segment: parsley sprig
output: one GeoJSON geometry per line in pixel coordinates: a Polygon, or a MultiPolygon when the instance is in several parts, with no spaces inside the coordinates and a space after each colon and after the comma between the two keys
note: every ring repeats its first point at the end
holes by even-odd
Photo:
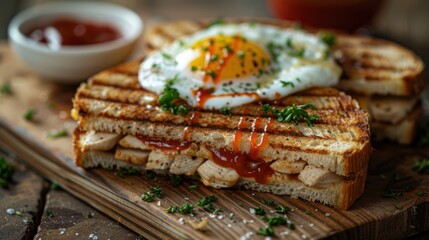
{"type": "Polygon", "coordinates": [[[155,197],[162,198],[163,196],[163,194],[160,186],[155,186],[157,187],[150,187],[149,191],[144,193],[141,195],[141,199],[146,202],[151,202],[155,201],[155,197]]]}
{"type": "Polygon", "coordinates": [[[323,31],[318,34],[321,41],[322,40],[328,47],[332,48],[335,45],[336,41],[336,36],[331,32],[330,32],[323,31]]]}
{"type": "Polygon", "coordinates": [[[14,167],[7,162],[3,157],[0,157],[0,186],[4,188],[5,187],[7,187],[9,183],[12,179],[12,176],[14,172],[14,167]]]}
{"type": "Polygon", "coordinates": [[[297,125],[301,119],[307,120],[306,121],[308,126],[311,127],[313,123],[313,121],[317,120],[319,118],[318,116],[314,114],[310,116],[306,110],[306,109],[310,109],[314,110],[316,109],[312,104],[298,105],[293,104],[293,105],[285,107],[283,110],[279,110],[275,108],[271,107],[267,104],[266,104],[261,107],[261,110],[266,114],[270,113],[274,114],[277,118],[278,121],[283,122],[293,122],[297,125]]]}
{"type": "Polygon", "coordinates": [[[429,173],[429,158],[425,158],[427,159],[416,159],[414,164],[412,168],[415,171],[419,173],[429,173]]]}
{"type": "Polygon", "coordinates": [[[12,95],[13,91],[12,93],[12,89],[9,82],[7,81],[5,81],[0,87],[0,95],[3,94],[8,95],[12,95]]]}
{"type": "Polygon", "coordinates": [[[168,80],[166,84],[163,92],[158,101],[160,105],[162,110],[166,111],[168,110],[172,113],[176,115],[177,114],[186,115],[189,109],[185,106],[180,104],[179,105],[175,103],[176,99],[179,99],[179,93],[176,88],[172,88],[172,86],[177,78],[178,76],[177,74],[176,76],[169,80],[168,80]]]}

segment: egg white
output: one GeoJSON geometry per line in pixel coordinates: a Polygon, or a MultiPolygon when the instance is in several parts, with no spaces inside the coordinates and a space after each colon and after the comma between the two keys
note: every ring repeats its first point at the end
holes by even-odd
{"type": "Polygon", "coordinates": [[[196,106],[197,102],[192,91],[201,88],[214,88],[213,97],[204,103],[204,109],[219,109],[225,107],[234,107],[249,103],[259,99],[274,100],[313,87],[333,86],[338,83],[341,70],[330,56],[326,57],[326,52],[330,50],[327,45],[316,36],[300,30],[284,29],[268,25],[243,23],[244,24],[231,24],[217,25],[196,33],[190,36],[179,39],[167,47],[149,56],[141,65],[138,78],[142,87],[158,94],[162,93],[168,81],[175,78],[172,88],[177,89],[180,97],[188,102],[192,106],[196,106]],[[280,52],[276,61],[271,60],[271,68],[279,70],[259,77],[251,75],[244,77],[224,80],[223,83],[229,82],[228,86],[222,85],[215,85],[211,82],[203,83],[204,72],[200,71],[192,72],[189,64],[202,53],[197,50],[190,49],[194,42],[221,34],[233,36],[239,34],[266,51],[269,56],[267,47],[269,43],[284,45],[288,39],[292,39],[294,45],[303,46],[305,49],[303,57],[295,57],[285,52],[280,52]],[[257,93],[253,95],[236,95],[237,92],[257,93]],[[284,85],[285,81],[293,84],[284,85]]]}

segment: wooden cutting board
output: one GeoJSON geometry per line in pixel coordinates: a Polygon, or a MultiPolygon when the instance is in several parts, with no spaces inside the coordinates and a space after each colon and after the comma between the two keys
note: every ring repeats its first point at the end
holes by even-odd
{"type": "Polygon", "coordinates": [[[65,189],[148,239],[237,239],[243,236],[248,236],[253,239],[263,239],[255,233],[261,227],[265,227],[266,223],[261,218],[250,213],[249,208],[262,206],[270,217],[279,215],[271,211],[273,207],[261,204],[260,199],[272,199],[277,203],[293,208],[286,216],[296,225],[294,230],[282,226],[274,228],[277,238],[298,239],[310,238],[317,239],[328,237],[350,239],[394,239],[409,236],[429,229],[429,175],[423,175],[412,171],[412,166],[416,158],[429,155],[429,150],[408,148],[385,144],[376,148],[370,162],[369,175],[364,195],[347,211],[338,211],[324,205],[287,197],[243,190],[217,190],[205,187],[196,181],[185,182],[176,188],[167,177],[157,176],[157,182],[145,176],[135,176],[119,177],[116,172],[100,169],[85,171],[74,166],[71,139],[70,135],[75,124],[70,118],[71,99],[76,88],[60,86],[45,81],[36,76],[21,63],[12,52],[7,43],[1,43],[0,48],[0,86],[6,81],[10,83],[13,95],[0,94],[0,145],[17,154],[20,158],[47,178],[59,182],[65,189]],[[202,210],[197,210],[195,216],[167,213],[164,208],[173,205],[191,204],[210,194],[218,195],[218,201],[213,205],[223,211],[218,215],[211,215],[202,210]],[[141,194],[158,185],[163,189],[164,197],[152,203],[146,203],[139,198],[141,194]],[[198,220],[208,218],[208,224],[204,230],[196,230],[191,226],[190,221],[198,220]],[[382,197],[387,188],[403,193],[397,198],[382,197]],[[36,109],[33,121],[23,120],[23,114],[29,109],[36,109]],[[49,135],[59,130],[66,130],[69,136],[53,139],[49,135]],[[189,185],[198,185],[198,190],[190,189],[189,185]]]}

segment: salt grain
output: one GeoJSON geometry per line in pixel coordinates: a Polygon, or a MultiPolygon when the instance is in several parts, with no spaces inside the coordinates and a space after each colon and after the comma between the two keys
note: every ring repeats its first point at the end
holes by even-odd
{"type": "Polygon", "coordinates": [[[11,208],[8,208],[6,211],[6,213],[10,215],[14,215],[16,213],[15,209],[11,208]]]}
{"type": "Polygon", "coordinates": [[[256,210],[253,208],[249,208],[249,211],[251,214],[255,214],[256,210]]]}
{"type": "Polygon", "coordinates": [[[314,223],[310,223],[309,226],[310,227],[314,227],[314,223]]]}
{"type": "Polygon", "coordinates": [[[157,206],[161,206],[161,201],[158,201],[157,204],[157,206]]]}
{"type": "Polygon", "coordinates": [[[326,218],[327,217],[330,217],[331,214],[329,213],[325,213],[326,218]]]}
{"type": "Polygon", "coordinates": [[[231,219],[234,215],[234,213],[230,213],[229,216],[231,219]]]}
{"type": "Polygon", "coordinates": [[[281,236],[285,236],[289,235],[289,231],[285,231],[280,233],[281,236]]]}
{"type": "Polygon", "coordinates": [[[224,215],[218,215],[217,219],[218,218],[220,220],[222,220],[224,217],[224,215]]]}
{"type": "Polygon", "coordinates": [[[304,235],[301,235],[302,240],[303,239],[307,239],[307,236],[303,234],[304,235]]]}
{"type": "Polygon", "coordinates": [[[263,240],[272,240],[272,238],[270,237],[265,237],[265,239],[263,240]]]}
{"type": "Polygon", "coordinates": [[[227,224],[227,225],[230,229],[232,226],[232,224],[227,224]]]}
{"type": "Polygon", "coordinates": [[[250,239],[253,234],[253,232],[247,232],[246,234],[240,237],[240,240],[246,240],[250,239]]]}
{"type": "Polygon", "coordinates": [[[178,219],[179,223],[183,225],[184,223],[184,218],[183,217],[178,219]]]}

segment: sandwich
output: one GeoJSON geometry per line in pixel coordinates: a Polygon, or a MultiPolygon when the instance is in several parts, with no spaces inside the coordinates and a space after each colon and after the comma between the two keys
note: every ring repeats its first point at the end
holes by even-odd
{"type": "Polygon", "coordinates": [[[213,26],[186,37],[176,39],[172,44],[150,54],[142,62],[136,61],[112,68],[95,75],[86,83],[80,86],[73,100],[72,116],[79,121],[73,135],[73,140],[76,165],[84,168],[103,167],[108,168],[133,167],[142,171],[152,170],[161,173],[183,175],[198,179],[205,185],[216,188],[239,187],[320,202],[343,210],[348,209],[359,196],[363,193],[371,147],[368,115],[351,96],[331,87],[337,84],[342,71],[334,59],[330,37],[309,33],[299,30],[250,22],[213,26]]]}
{"type": "MultiPolygon", "coordinates": [[[[395,43],[389,41],[361,36],[345,34],[338,32],[332,32],[335,36],[335,43],[333,47],[333,56],[343,70],[339,83],[335,87],[346,92],[358,101],[361,107],[369,113],[372,136],[375,141],[388,140],[402,144],[412,144],[415,138],[416,129],[422,114],[422,108],[420,98],[424,85],[423,73],[424,67],[422,60],[411,51],[395,43]]],[[[205,21],[177,21],[159,25],[148,32],[146,40],[148,51],[155,51],[161,49],[172,42],[173,40],[182,36],[191,34],[205,28],[209,24],[205,21]]],[[[296,24],[284,21],[261,19],[257,22],[288,28],[297,28],[296,24]]],[[[318,29],[305,28],[311,32],[318,32],[318,29]]],[[[226,21],[240,22],[246,20],[228,20],[226,21]]]]}

